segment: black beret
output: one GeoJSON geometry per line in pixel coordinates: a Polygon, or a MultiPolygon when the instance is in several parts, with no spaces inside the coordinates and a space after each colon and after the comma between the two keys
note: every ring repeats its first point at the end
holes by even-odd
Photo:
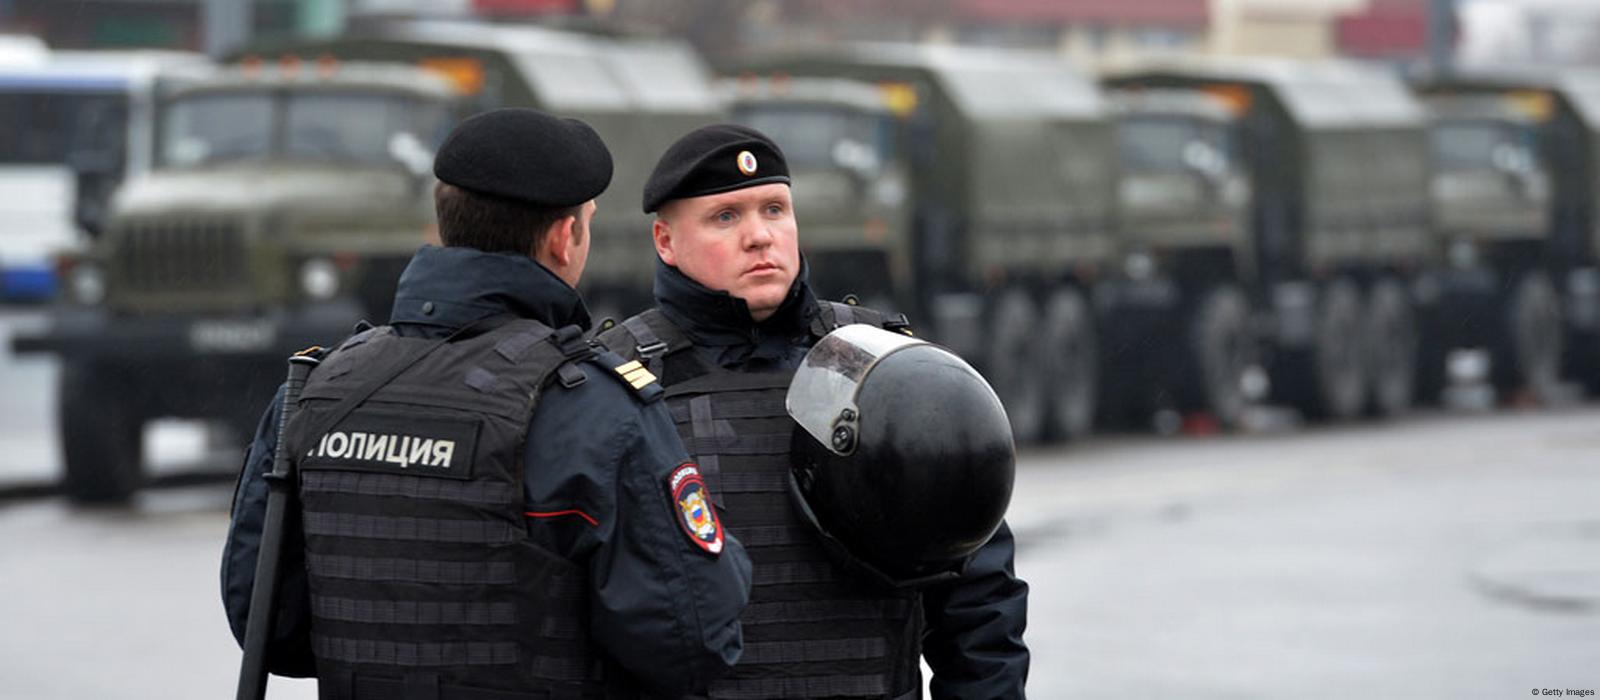
{"type": "Polygon", "coordinates": [[[763,184],[790,182],[786,160],[774,141],[755,129],[734,124],[717,124],[696,129],[675,142],[662,156],[644,187],[643,206],[644,213],[653,213],[670,200],[715,194],[763,184]]]}
{"type": "Polygon", "coordinates": [[[598,196],[609,186],[613,171],[612,158],[605,144],[593,129],[581,121],[557,117],[534,109],[508,108],[479,113],[464,120],[445,138],[435,157],[434,173],[438,180],[470,191],[519,201],[537,206],[555,208],[575,206],[598,196]]]}

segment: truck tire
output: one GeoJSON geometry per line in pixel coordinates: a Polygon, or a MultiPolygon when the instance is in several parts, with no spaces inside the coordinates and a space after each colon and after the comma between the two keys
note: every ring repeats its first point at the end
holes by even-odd
{"type": "Polygon", "coordinates": [[[1048,400],[1048,421],[1046,426],[1050,437],[1063,440],[1078,440],[1090,433],[1094,421],[1098,387],[1097,337],[1091,310],[1083,294],[1074,289],[1062,289],[1053,293],[1045,306],[1040,343],[1044,350],[1048,400]]]}
{"type": "Polygon", "coordinates": [[[1011,424],[1014,439],[1017,444],[1030,444],[1039,441],[1045,421],[1046,396],[1040,374],[1044,345],[1035,329],[1037,314],[1035,305],[1025,292],[1014,289],[1005,293],[991,309],[992,316],[986,353],[986,375],[1003,404],[1011,424]]]}
{"type": "Polygon", "coordinates": [[[1393,278],[1383,278],[1374,284],[1369,293],[1367,338],[1369,350],[1371,413],[1380,416],[1396,416],[1409,410],[1414,400],[1417,377],[1417,326],[1414,310],[1404,287],[1393,278]]]}
{"type": "Polygon", "coordinates": [[[1360,294],[1354,282],[1341,279],[1324,288],[1318,306],[1312,347],[1306,350],[1283,352],[1278,359],[1273,385],[1279,390],[1279,396],[1300,410],[1309,420],[1347,420],[1358,416],[1366,406],[1368,386],[1366,329],[1360,294]]]}
{"type": "Polygon", "coordinates": [[[1195,312],[1185,337],[1185,355],[1181,360],[1184,371],[1178,382],[1178,408],[1184,412],[1201,411],[1207,413],[1224,429],[1235,429],[1242,423],[1248,403],[1243,387],[1244,374],[1254,361],[1254,340],[1251,335],[1249,306],[1242,293],[1235,286],[1226,285],[1213,288],[1206,292],[1195,312]]]}
{"type": "Polygon", "coordinates": [[[63,490],[70,500],[82,504],[114,505],[127,502],[142,483],[143,420],[125,398],[128,394],[116,385],[115,379],[107,372],[89,363],[69,361],[63,364],[59,383],[58,426],[64,464],[63,490]]]}
{"type": "Polygon", "coordinates": [[[1541,272],[1530,272],[1519,280],[1502,314],[1503,330],[1496,335],[1491,347],[1491,378],[1499,396],[1503,399],[1525,389],[1536,400],[1549,401],[1559,387],[1564,337],[1564,329],[1557,294],[1547,275],[1541,272]]]}

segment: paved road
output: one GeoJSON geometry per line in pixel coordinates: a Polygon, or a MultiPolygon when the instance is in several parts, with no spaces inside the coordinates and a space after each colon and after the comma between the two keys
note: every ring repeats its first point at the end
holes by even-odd
{"type": "MultiPolygon", "coordinates": [[[[1029,695],[1037,699],[1155,697],[1200,698],[1514,698],[1536,689],[1600,689],[1600,408],[1422,417],[1391,424],[1206,439],[1111,439],[1024,455],[1011,517],[1020,541],[1019,570],[1033,585],[1029,639],[1036,655],[1029,695]]],[[[238,659],[218,604],[216,568],[230,486],[217,484],[146,492],[127,510],[79,510],[53,498],[0,505],[0,699],[225,697],[232,691],[238,659]]],[[[48,442],[48,365],[0,361],[0,474],[48,475],[56,468],[48,442]]],[[[169,463],[203,455],[203,434],[180,425],[152,450],[169,463]]],[[[308,684],[275,682],[273,698],[314,698],[308,684]]]]}

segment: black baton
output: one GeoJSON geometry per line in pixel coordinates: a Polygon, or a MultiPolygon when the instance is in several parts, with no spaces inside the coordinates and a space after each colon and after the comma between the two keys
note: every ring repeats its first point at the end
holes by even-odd
{"type": "Polygon", "coordinates": [[[241,669],[237,693],[238,700],[259,700],[264,698],[267,684],[266,646],[271,637],[276,611],[276,592],[286,510],[296,491],[293,466],[285,448],[285,429],[296,410],[299,397],[311,371],[321,361],[312,354],[321,348],[313,348],[290,357],[286,389],[281,409],[272,471],[264,477],[270,488],[261,537],[254,582],[247,620],[241,669]]]}

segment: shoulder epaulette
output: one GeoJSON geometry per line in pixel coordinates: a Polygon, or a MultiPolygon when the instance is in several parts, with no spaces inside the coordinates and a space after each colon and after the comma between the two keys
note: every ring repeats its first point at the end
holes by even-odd
{"type": "Polygon", "coordinates": [[[655,375],[638,360],[627,360],[612,352],[603,350],[596,353],[594,361],[606,368],[610,374],[629,387],[642,402],[649,403],[661,397],[664,391],[655,375]]]}

